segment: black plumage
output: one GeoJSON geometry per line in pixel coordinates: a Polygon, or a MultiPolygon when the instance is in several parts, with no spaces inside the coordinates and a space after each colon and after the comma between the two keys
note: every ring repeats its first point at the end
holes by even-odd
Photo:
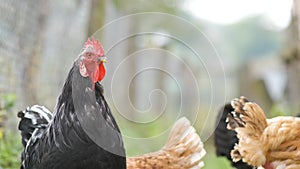
{"type": "Polygon", "coordinates": [[[27,107],[25,110],[18,112],[18,117],[22,119],[20,121],[18,127],[18,128],[21,132],[22,140],[23,147],[25,148],[28,141],[31,137],[35,130],[44,130],[48,125],[48,124],[53,117],[51,112],[45,107],[44,106],[34,105],[35,106],[27,107]]]}
{"type": "MultiPolygon", "coordinates": [[[[74,64],[69,73],[53,113],[53,117],[49,123],[45,127],[34,130],[24,149],[22,159],[22,169],[108,169],[126,169],[126,157],[123,143],[119,128],[112,115],[109,107],[103,95],[103,88],[98,81],[93,89],[90,79],[79,74],[79,64],[80,58],[74,64]]],[[[29,137],[25,133],[26,125],[31,123],[24,122],[24,118],[20,121],[19,127],[22,133],[22,137],[29,137]]]]}
{"type": "Polygon", "coordinates": [[[214,141],[216,149],[216,152],[217,156],[223,156],[227,157],[228,160],[230,160],[232,166],[236,167],[238,169],[252,169],[253,167],[241,161],[236,162],[236,163],[232,161],[231,154],[230,156],[231,151],[236,143],[238,143],[238,139],[236,135],[236,131],[228,130],[227,127],[226,119],[228,115],[231,115],[230,112],[234,111],[233,106],[232,108],[231,104],[227,104],[223,107],[222,107],[218,113],[216,124],[216,128],[214,134],[214,141]]]}

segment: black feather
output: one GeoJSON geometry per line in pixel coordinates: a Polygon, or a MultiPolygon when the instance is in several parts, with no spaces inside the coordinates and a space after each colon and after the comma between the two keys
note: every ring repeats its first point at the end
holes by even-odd
{"type": "Polygon", "coordinates": [[[241,161],[236,162],[236,163],[232,161],[232,159],[230,153],[236,143],[238,143],[238,139],[236,135],[236,131],[228,130],[227,127],[226,119],[228,115],[230,116],[232,111],[234,111],[233,106],[232,108],[231,104],[226,104],[225,106],[221,108],[218,114],[216,125],[216,128],[214,134],[214,141],[216,149],[216,152],[217,156],[223,156],[227,157],[227,159],[231,161],[232,166],[236,167],[238,169],[252,169],[253,167],[241,161]]]}
{"type": "Polygon", "coordinates": [[[52,118],[52,113],[46,108],[43,106],[35,105],[31,107],[27,107],[25,110],[18,112],[18,117],[22,119],[20,120],[18,128],[21,131],[22,141],[23,146],[25,147],[33,132],[38,129],[44,129],[48,124],[52,118]]]}

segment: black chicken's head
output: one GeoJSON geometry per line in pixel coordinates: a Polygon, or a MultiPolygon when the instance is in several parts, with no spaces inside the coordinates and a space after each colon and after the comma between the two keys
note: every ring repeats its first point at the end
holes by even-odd
{"type": "Polygon", "coordinates": [[[85,77],[89,77],[93,85],[97,82],[102,80],[104,78],[106,71],[104,65],[106,61],[106,57],[105,57],[103,48],[100,42],[98,41],[93,38],[87,40],[84,45],[83,50],[79,57],[79,69],[81,76],[85,77]]]}

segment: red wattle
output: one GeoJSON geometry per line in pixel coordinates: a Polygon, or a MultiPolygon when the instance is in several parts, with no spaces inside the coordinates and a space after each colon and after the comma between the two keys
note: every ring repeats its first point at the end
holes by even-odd
{"type": "Polygon", "coordinates": [[[104,77],[106,73],[106,68],[105,70],[104,64],[102,61],[99,65],[98,73],[99,71],[98,76],[98,77],[97,81],[101,81],[104,77]]]}

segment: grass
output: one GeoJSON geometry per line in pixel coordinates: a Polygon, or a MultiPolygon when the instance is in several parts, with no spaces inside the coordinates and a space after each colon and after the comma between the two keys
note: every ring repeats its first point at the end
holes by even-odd
{"type": "Polygon", "coordinates": [[[204,162],[205,164],[204,169],[232,169],[230,162],[224,157],[217,157],[215,153],[215,149],[213,144],[212,141],[209,140],[205,142],[204,145],[207,152],[206,157],[205,155],[204,162]]]}
{"type": "Polygon", "coordinates": [[[13,169],[20,168],[20,156],[22,149],[22,147],[20,135],[10,130],[5,130],[4,125],[5,127],[4,123],[7,117],[7,112],[12,108],[14,104],[16,99],[16,95],[14,94],[9,94],[1,93],[0,91],[0,169],[13,169]]]}
{"type": "Polygon", "coordinates": [[[21,139],[19,135],[16,134],[11,131],[7,131],[4,136],[0,141],[0,168],[7,169],[15,169],[20,167],[20,156],[22,149],[21,139]]]}

